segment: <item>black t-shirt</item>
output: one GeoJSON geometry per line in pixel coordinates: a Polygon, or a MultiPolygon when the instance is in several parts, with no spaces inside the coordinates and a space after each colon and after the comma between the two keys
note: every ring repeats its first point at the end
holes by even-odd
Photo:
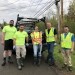
{"type": "MultiPolygon", "coordinates": [[[[58,34],[56,29],[54,29],[54,35],[57,35],[58,34]]],[[[46,33],[44,33],[44,38],[46,41],[46,33]]],[[[50,31],[50,30],[49,28],[48,31],[48,35],[50,31]]],[[[55,42],[54,40],[53,42],[55,42]]]]}
{"type": "MultiPolygon", "coordinates": [[[[57,32],[55,28],[54,31],[54,35],[57,35],[57,32]]],[[[48,31],[48,35],[50,31],[50,30],[49,28],[48,31]]]]}

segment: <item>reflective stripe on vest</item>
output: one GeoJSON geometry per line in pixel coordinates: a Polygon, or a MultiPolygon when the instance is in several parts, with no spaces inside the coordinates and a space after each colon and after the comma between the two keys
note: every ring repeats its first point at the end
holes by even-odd
{"type": "Polygon", "coordinates": [[[42,36],[43,35],[39,32],[34,32],[32,33],[34,37],[33,38],[32,40],[33,44],[38,44],[42,42],[41,38],[42,39],[41,35],[42,36]]]}
{"type": "Polygon", "coordinates": [[[51,42],[55,41],[54,32],[54,28],[50,28],[52,29],[50,31],[48,35],[48,29],[45,30],[46,36],[46,42],[51,42]]]}
{"type": "Polygon", "coordinates": [[[71,48],[72,47],[72,43],[71,39],[73,34],[69,32],[65,38],[64,32],[62,35],[61,33],[61,47],[64,48],[71,48]]]}

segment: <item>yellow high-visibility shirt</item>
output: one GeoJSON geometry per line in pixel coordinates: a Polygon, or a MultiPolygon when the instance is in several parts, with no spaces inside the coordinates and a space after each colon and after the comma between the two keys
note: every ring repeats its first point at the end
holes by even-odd
{"type": "Polygon", "coordinates": [[[72,48],[72,42],[71,37],[72,39],[73,34],[69,32],[65,38],[64,32],[62,35],[61,33],[61,47],[64,48],[72,48]]]}
{"type": "Polygon", "coordinates": [[[10,27],[12,26],[8,25],[4,27],[2,31],[3,32],[5,33],[5,40],[13,39],[13,37],[17,30],[14,26],[10,27]]]}
{"type": "Polygon", "coordinates": [[[14,36],[14,37],[16,40],[16,45],[25,45],[25,38],[29,36],[28,35],[27,32],[23,31],[24,32],[17,31],[14,36]]]}
{"type": "Polygon", "coordinates": [[[54,28],[52,27],[48,35],[48,29],[45,30],[46,36],[46,42],[51,42],[55,41],[54,32],[54,28]]]}

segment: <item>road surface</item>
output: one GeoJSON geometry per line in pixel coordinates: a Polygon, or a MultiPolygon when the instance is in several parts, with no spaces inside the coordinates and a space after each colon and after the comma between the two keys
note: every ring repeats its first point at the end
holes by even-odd
{"type": "MultiPolygon", "coordinates": [[[[66,73],[60,70],[56,67],[51,67],[47,65],[44,61],[43,59],[40,67],[35,66],[32,64],[33,60],[31,56],[26,58],[25,62],[25,66],[21,71],[17,69],[16,61],[15,56],[16,55],[13,55],[13,59],[14,63],[12,64],[8,64],[7,62],[6,66],[2,67],[1,64],[2,64],[2,60],[3,46],[1,44],[0,42],[0,74],[1,75],[68,75],[68,74],[72,75],[74,74],[66,73]]],[[[0,34],[0,40],[1,42],[1,32],[0,34]]]]}

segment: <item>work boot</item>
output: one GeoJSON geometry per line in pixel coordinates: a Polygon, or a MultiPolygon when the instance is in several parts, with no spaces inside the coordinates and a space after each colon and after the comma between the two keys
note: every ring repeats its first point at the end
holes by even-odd
{"type": "Polygon", "coordinates": [[[37,57],[34,57],[34,63],[32,64],[36,65],[37,63],[37,57]]]}
{"type": "Polygon", "coordinates": [[[56,66],[55,62],[49,62],[49,66],[56,66]]]}
{"type": "Polygon", "coordinates": [[[21,60],[21,66],[24,67],[24,62],[25,58],[22,57],[21,60]]]}
{"type": "Polygon", "coordinates": [[[49,60],[49,64],[48,62],[49,66],[56,66],[55,61],[50,59],[49,60]]]}
{"type": "Polygon", "coordinates": [[[9,56],[8,59],[8,63],[13,64],[13,62],[11,56],[9,56]]]}
{"type": "Polygon", "coordinates": [[[61,67],[64,68],[68,67],[67,66],[67,64],[65,64],[61,67]]]}
{"type": "Polygon", "coordinates": [[[20,59],[17,59],[17,63],[19,71],[20,70],[22,70],[21,63],[20,59]]]}
{"type": "Polygon", "coordinates": [[[40,66],[41,61],[41,57],[38,57],[37,61],[38,59],[37,63],[37,66],[40,66]]]}
{"type": "Polygon", "coordinates": [[[71,71],[72,71],[73,67],[72,69],[72,66],[68,66],[68,70],[71,71]]]}
{"type": "Polygon", "coordinates": [[[6,58],[4,58],[3,61],[2,66],[5,66],[6,64],[6,58]]]}
{"type": "Polygon", "coordinates": [[[51,60],[49,58],[49,64],[48,62],[49,66],[55,66],[55,62],[53,61],[52,63],[51,60]]]}

